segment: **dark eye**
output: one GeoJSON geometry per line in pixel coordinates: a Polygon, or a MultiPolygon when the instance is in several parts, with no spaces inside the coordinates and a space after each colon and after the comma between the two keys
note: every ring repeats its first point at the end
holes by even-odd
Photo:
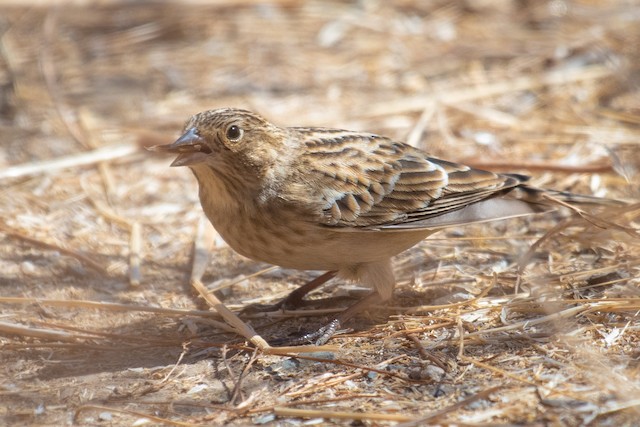
{"type": "Polygon", "coordinates": [[[228,128],[226,132],[226,136],[229,140],[233,141],[237,141],[241,139],[243,135],[243,130],[237,126],[233,125],[228,128]]]}

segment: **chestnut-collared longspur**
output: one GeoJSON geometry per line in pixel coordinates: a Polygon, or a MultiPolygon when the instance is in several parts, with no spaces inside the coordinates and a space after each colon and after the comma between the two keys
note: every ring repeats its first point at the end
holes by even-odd
{"type": "Polygon", "coordinates": [[[201,112],[193,116],[185,126],[183,135],[171,145],[156,146],[152,149],[179,154],[170,166],[188,166],[197,178],[203,210],[215,228],[230,247],[246,257],[286,268],[332,272],[298,290],[286,301],[293,302],[334,274],[370,286],[374,291],[317,332],[302,337],[300,341],[325,342],[343,322],[371,302],[389,300],[395,285],[391,258],[442,228],[530,214],[548,209],[539,194],[545,191],[526,186],[527,176],[515,174],[498,174],[435,158],[412,146],[375,134],[326,128],[280,127],[249,111],[229,108],[201,112]]]}

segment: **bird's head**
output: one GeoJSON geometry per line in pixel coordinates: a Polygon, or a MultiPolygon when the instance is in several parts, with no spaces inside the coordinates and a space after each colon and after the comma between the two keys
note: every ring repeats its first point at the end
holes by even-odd
{"type": "Polygon", "coordinates": [[[208,166],[218,173],[239,175],[261,179],[282,157],[283,147],[287,142],[287,134],[285,130],[270,123],[259,115],[246,110],[230,108],[224,108],[201,112],[191,117],[185,125],[182,135],[173,144],[153,146],[149,150],[173,153],[178,155],[170,166],[188,166],[195,170],[201,166],[208,166]]]}

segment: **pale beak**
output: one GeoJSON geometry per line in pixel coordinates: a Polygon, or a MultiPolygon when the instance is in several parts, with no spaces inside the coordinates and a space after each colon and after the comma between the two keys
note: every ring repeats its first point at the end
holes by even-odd
{"type": "Polygon", "coordinates": [[[170,166],[187,166],[203,162],[212,153],[203,138],[198,134],[195,128],[190,128],[179,138],[171,144],[165,145],[158,145],[147,148],[151,151],[155,151],[171,153],[177,153],[178,157],[172,162],[170,166]]]}

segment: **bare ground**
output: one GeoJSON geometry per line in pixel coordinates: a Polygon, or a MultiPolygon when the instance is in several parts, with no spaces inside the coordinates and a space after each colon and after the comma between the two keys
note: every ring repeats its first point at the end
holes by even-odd
{"type": "MultiPolygon", "coordinates": [[[[189,285],[194,241],[203,236],[196,184],[186,169],[168,168],[169,159],[146,153],[140,147],[172,141],[189,115],[208,108],[234,106],[252,109],[281,125],[316,125],[373,131],[419,145],[437,156],[489,168],[531,174],[536,185],[635,202],[640,201],[640,88],[639,84],[640,4],[635,1],[548,1],[398,2],[205,1],[171,2],[77,1],[61,7],[45,1],[0,1],[0,424],[12,425],[301,425],[305,423],[335,425],[635,425],[640,417],[640,250],[638,205],[595,212],[596,218],[581,219],[570,211],[441,232],[396,259],[399,284],[392,304],[370,310],[348,326],[353,329],[330,340],[331,350],[290,356],[259,351],[237,334],[221,329],[220,319],[189,285]]],[[[276,269],[236,256],[213,231],[211,257],[202,280],[234,311],[252,302],[273,302],[318,273],[276,269]]],[[[243,317],[266,339],[318,327],[331,311],[320,305],[315,311],[243,317]]],[[[354,286],[333,282],[316,296],[352,296],[359,292],[354,286]]]]}

